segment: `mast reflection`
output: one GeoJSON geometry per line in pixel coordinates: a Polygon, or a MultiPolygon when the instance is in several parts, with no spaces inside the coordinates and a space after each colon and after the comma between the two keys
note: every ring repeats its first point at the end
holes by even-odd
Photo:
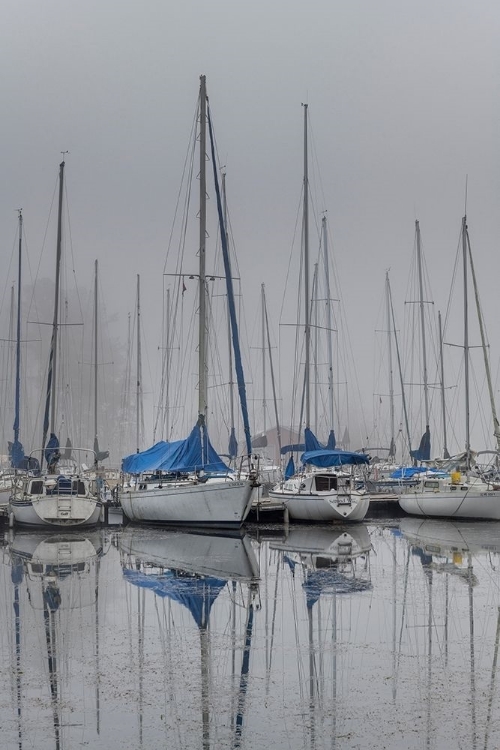
{"type": "MultiPolygon", "coordinates": [[[[144,594],[149,592],[155,596],[154,605],[158,612],[159,636],[177,645],[187,657],[176,679],[175,685],[168,688],[188,703],[193,700],[193,686],[199,693],[198,707],[194,706],[193,717],[199,716],[202,748],[207,750],[221,746],[221,732],[226,722],[219,726],[219,717],[223,711],[220,704],[214,712],[214,701],[220,703],[223,691],[214,689],[215,678],[223,667],[225,633],[230,632],[231,658],[229,725],[232,735],[229,747],[240,747],[243,730],[255,609],[259,608],[259,568],[249,538],[243,535],[231,536],[159,529],[127,528],[120,538],[121,561],[124,579],[144,594]],[[198,657],[194,646],[193,623],[198,635],[198,657]],[[191,622],[186,622],[182,617],[182,610],[190,612],[191,622]],[[192,669],[199,660],[199,683],[192,669]],[[186,651],[182,641],[188,641],[191,647],[186,651]],[[162,632],[165,622],[168,629],[168,633],[162,632]],[[239,658],[239,672],[235,666],[239,658]]],[[[144,642],[144,626],[148,604],[143,595],[137,598],[138,643],[144,642]]],[[[139,713],[143,714],[143,658],[139,658],[139,713]]],[[[143,741],[140,728],[139,743],[143,741]]]]}

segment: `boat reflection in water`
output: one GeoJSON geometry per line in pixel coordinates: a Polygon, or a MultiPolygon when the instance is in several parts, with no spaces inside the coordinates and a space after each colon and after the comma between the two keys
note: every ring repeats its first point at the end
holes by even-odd
{"type": "Polygon", "coordinates": [[[15,730],[18,747],[54,747],[58,750],[72,747],[69,727],[83,726],[85,713],[89,711],[95,719],[97,732],[99,732],[99,649],[97,595],[100,559],[105,551],[102,531],[54,533],[40,532],[11,532],[4,550],[4,563],[10,565],[13,594],[14,636],[13,662],[11,668],[15,681],[14,692],[18,727],[14,730],[8,723],[2,730],[2,746],[13,747],[15,730]],[[77,656],[73,653],[78,635],[89,630],[94,636],[88,654],[80,642],[77,656]],[[82,689],[77,691],[78,699],[71,701],[68,694],[73,693],[75,676],[93,687],[89,693],[82,689]],[[70,664],[74,658],[79,665],[70,664]]]}
{"type": "MultiPolygon", "coordinates": [[[[424,674],[426,714],[425,738],[427,747],[466,746],[473,748],[497,747],[494,741],[489,745],[493,729],[498,734],[498,728],[492,724],[500,630],[500,608],[498,604],[498,569],[500,562],[500,522],[458,522],[430,519],[405,518],[400,521],[400,531],[408,543],[408,566],[411,557],[420,561],[426,592],[419,607],[417,625],[423,625],[426,638],[424,645],[427,662],[424,674]]],[[[403,617],[407,603],[403,601],[403,617]]]]}
{"type": "MultiPolygon", "coordinates": [[[[296,710],[301,719],[302,731],[310,736],[303,740],[303,746],[312,748],[335,747],[338,740],[337,710],[343,699],[338,695],[338,682],[343,680],[342,655],[345,623],[351,619],[351,606],[356,598],[372,589],[369,556],[372,546],[369,531],[363,523],[346,527],[292,526],[284,542],[272,543],[270,548],[278,551],[284,577],[288,577],[291,588],[290,599],[294,604],[293,610],[294,626],[283,630],[283,637],[288,639],[293,631],[296,641],[294,658],[290,658],[291,664],[296,663],[298,683],[296,693],[300,698],[296,710]],[[303,694],[303,683],[308,685],[308,696],[303,694]],[[299,583],[302,589],[303,597],[296,588],[299,583]],[[303,637],[307,622],[307,640],[303,637]],[[302,661],[307,657],[307,667],[302,661]]],[[[287,670],[290,680],[292,670],[287,670]]],[[[269,663],[269,675],[273,668],[269,663]]],[[[292,692],[289,686],[289,697],[292,692]]]]}
{"type": "MultiPolygon", "coordinates": [[[[218,535],[161,529],[129,528],[123,531],[119,542],[124,579],[138,589],[137,601],[139,670],[143,670],[146,657],[144,623],[151,621],[149,616],[154,606],[160,638],[164,644],[165,670],[164,701],[169,704],[170,722],[165,727],[165,741],[182,747],[199,746],[204,748],[239,747],[242,739],[255,609],[259,607],[258,598],[259,567],[248,537],[218,535]],[[192,739],[197,735],[200,739],[198,743],[192,739]]],[[[145,694],[149,698],[139,673],[139,745],[143,745],[145,694]]]]}
{"type": "Polygon", "coordinates": [[[353,571],[353,564],[356,558],[367,555],[372,548],[371,537],[365,524],[338,527],[326,526],[291,526],[285,541],[272,544],[272,548],[281,550],[296,562],[299,562],[309,570],[320,568],[343,569],[344,573],[348,571],[342,565],[346,564],[349,571],[353,571]]]}

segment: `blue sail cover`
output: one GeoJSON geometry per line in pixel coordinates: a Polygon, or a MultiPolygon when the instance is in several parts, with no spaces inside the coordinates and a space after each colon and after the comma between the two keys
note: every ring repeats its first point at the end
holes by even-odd
{"type": "Polygon", "coordinates": [[[306,452],[321,450],[324,446],[320,444],[318,440],[314,434],[310,429],[311,428],[306,427],[304,431],[305,449],[306,452]]]}
{"type": "Polygon", "coordinates": [[[146,471],[156,470],[166,454],[169,444],[165,441],[159,441],[150,448],[139,453],[132,454],[122,459],[122,471],[126,473],[135,474],[139,474],[146,471]]]}
{"type": "Polygon", "coordinates": [[[169,473],[190,473],[201,470],[207,473],[216,473],[220,472],[227,473],[229,470],[211,444],[205,429],[205,449],[202,453],[202,436],[200,427],[197,423],[187,439],[168,443],[163,441],[156,444],[146,451],[128,456],[122,460],[122,471],[131,474],[138,474],[151,471],[161,471],[169,473]],[[206,457],[205,464],[202,460],[203,453],[206,457]]]}
{"type": "Polygon", "coordinates": [[[55,434],[51,432],[50,438],[47,444],[44,454],[46,462],[48,466],[52,463],[60,459],[59,440],[55,434]]]}
{"type": "Polygon", "coordinates": [[[185,606],[191,613],[197,625],[201,628],[207,626],[211,609],[215,600],[226,584],[227,580],[206,576],[188,576],[184,573],[174,570],[168,570],[161,574],[152,576],[144,574],[141,570],[124,569],[123,574],[125,579],[132,584],[142,588],[147,588],[154,591],[158,596],[167,597],[185,606]]]}
{"type": "Polygon", "coordinates": [[[36,474],[40,472],[40,464],[38,459],[32,456],[26,456],[21,441],[14,441],[14,443],[8,442],[8,448],[11,465],[13,469],[19,469],[27,471],[31,471],[36,474]]]}
{"type": "Polygon", "coordinates": [[[229,440],[228,449],[229,458],[232,459],[236,458],[238,454],[238,445],[235,433],[235,428],[232,426],[229,440]]]}
{"type": "Polygon", "coordinates": [[[441,478],[448,476],[448,472],[438,468],[418,466],[413,466],[411,467],[401,467],[392,472],[390,476],[391,479],[411,479],[423,473],[432,473],[441,478]]]}
{"type": "Polygon", "coordinates": [[[427,471],[427,467],[417,466],[413,466],[409,467],[400,467],[390,474],[390,479],[409,479],[427,471]]]}
{"type": "Polygon", "coordinates": [[[329,450],[335,450],[336,446],[336,442],[335,433],[333,429],[331,429],[329,433],[328,439],[326,447],[329,450]]]}
{"type": "Polygon", "coordinates": [[[301,458],[302,464],[309,464],[321,468],[336,467],[349,464],[353,465],[368,464],[371,458],[368,455],[349,451],[320,449],[321,450],[307,451],[302,454],[301,458]]]}
{"type": "MultiPolygon", "coordinates": [[[[281,453],[306,451],[307,452],[320,450],[325,447],[318,440],[310,428],[305,428],[304,433],[304,443],[298,443],[282,446],[281,453]]],[[[334,450],[336,444],[334,431],[330,430],[328,441],[326,447],[329,450],[334,450]]]]}
{"type": "Polygon", "coordinates": [[[430,460],[431,446],[431,441],[430,428],[427,424],[426,430],[421,439],[420,444],[418,449],[410,452],[411,457],[416,460],[421,461],[426,461],[430,460]]]}
{"type": "Polygon", "coordinates": [[[290,456],[285,471],[284,477],[286,480],[291,478],[295,473],[295,466],[293,456],[290,456]]]}
{"type": "Polygon", "coordinates": [[[21,442],[15,439],[13,443],[9,442],[8,445],[10,460],[12,468],[18,469],[25,468],[25,462],[26,464],[24,449],[21,442]]]}

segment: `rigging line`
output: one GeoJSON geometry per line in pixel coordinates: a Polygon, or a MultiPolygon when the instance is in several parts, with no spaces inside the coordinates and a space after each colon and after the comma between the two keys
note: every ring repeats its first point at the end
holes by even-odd
{"type": "Polygon", "coordinates": [[[462,253],[461,241],[462,237],[462,225],[461,225],[458,239],[455,260],[450,288],[444,321],[443,332],[443,336],[445,335],[449,318],[451,313],[451,306],[453,298],[453,292],[458,272],[459,267],[461,267],[462,253]]]}
{"type": "MultiPolygon", "coordinates": [[[[185,404],[191,406],[190,399],[188,392],[192,394],[191,381],[190,382],[191,371],[190,364],[191,358],[195,356],[194,348],[191,346],[182,346],[182,340],[188,342],[192,342],[194,338],[196,319],[196,315],[195,304],[191,309],[191,314],[188,321],[186,333],[184,331],[184,324],[182,327],[179,351],[184,353],[180,362],[179,375],[179,381],[180,385],[176,390],[177,399],[176,406],[180,404],[182,398],[183,410],[181,415],[181,407],[173,413],[175,419],[175,413],[179,415],[177,423],[181,417],[185,420],[187,411],[184,408],[185,404]],[[189,374],[186,376],[186,371],[189,367],[189,374]]],[[[174,429],[174,420],[172,420],[172,425],[171,429],[173,435],[174,429]]],[[[184,421],[184,424],[188,427],[184,421]]]]}
{"type": "MultiPolygon", "coordinates": [[[[55,197],[57,193],[59,180],[59,170],[58,170],[49,210],[49,214],[47,220],[44,233],[41,250],[34,280],[32,280],[32,295],[28,307],[26,320],[29,320],[32,306],[34,306],[36,319],[39,320],[38,310],[35,296],[36,284],[39,278],[40,269],[43,256],[45,250],[47,237],[54,205],[55,197]]],[[[41,335],[40,330],[38,335],[41,335]]]]}
{"type": "Polygon", "coordinates": [[[187,165],[189,165],[189,176],[187,182],[189,182],[192,177],[192,172],[193,154],[195,150],[195,145],[196,139],[195,135],[196,131],[198,116],[198,103],[196,103],[193,119],[184,161],[180,187],[177,196],[174,213],[174,216],[171,227],[164,264],[163,271],[165,273],[166,268],[173,241],[173,233],[183,191],[184,181],[186,174],[187,165]]]}
{"type": "MultiPolygon", "coordinates": [[[[83,321],[83,312],[80,291],[76,279],[75,260],[73,243],[72,239],[71,220],[69,209],[69,205],[67,183],[67,178],[64,183],[64,187],[65,199],[64,204],[65,208],[69,242],[72,264],[72,275],[74,279],[75,286],[75,290],[77,297],[80,314],[80,317],[83,321]]],[[[68,284],[67,289],[70,288],[68,284]]]]}
{"type": "MultiPolygon", "coordinates": [[[[106,350],[109,355],[110,364],[112,373],[111,381],[105,377],[101,377],[100,382],[100,392],[102,388],[104,404],[112,403],[114,412],[115,393],[114,360],[115,359],[113,347],[113,342],[108,322],[108,316],[106,304],[106,298],[101,287],[101,279],[99,275],[98,282],[98,296],[99,310],[101,311],[99,323],[104,319],[104,326],[106,338],[106,350]],[[108,386],[108,382],[113,383],[113,389],[111,394],[110,401],[108,401],[109,395],[108,386]]],[[[104,357],[104,338],[101,334],[98,341],[100,351],[99,353],[102,364],[105,364],[104,357]]],[[[100,428],[102,433],[104,425],[102,423],[100,428]]],[[[102,325],[98,326],[102,329],[102,325]]]]}
{"type": "Polygon", "coordinates": [[[315,220],[315,224],[319,235],[320,233],[319,229],[318,216],[314,209],[315,205],[315,201],[312,194],[312,182],[316,183],[316,180],[319,184],[319,191],[321,195],[323,205],[326,206],[327,204],[320,166],[320,161],[318,157],[314,135],[314,131],[311,119],[308,114],[308,132],[310,148],[312,152],[312,173],[313,179],[310,183],[310,191],[313,208],[313,215],[315,220]]]}
{"type": "MultiPolygon", "coordinates": [[[[350,381],[354,380],[354,388],[359,404],[362,405],[361,390],[354,354],[352,339],[347,321],[346,308],[344,297],[338,274],[338,270],[334,260],[334,244],[329,224],[327,223],[329,258],[332,263],[333,288],[334,288],[338,297],[339,304],[337,314],[333,308],[334,323],[333,327],[342,332],[343,347],[339,347],[339,341],[337,341],[337,381],[340,381],[339,373],[338,369],[340,365],[340,357],[343,357],[343,361],[346,375],[346,379],[350,381]]],[[[364,431],[367,432],[366,410],[362,407],[361,414],[361,418],[364,431]]],[[[339,407],[339,393],[337,393],[336,403],[337,419],[340,420],[339,407]]]]}
{"type": "Polygon", "coordinates": [[[288,262],[287,272],[285,276],[285,281],[279,319],[281,324],[283,313],[286,296],[286,292],[290,275],[292,260],[294,257],[294,248],[296,244],[299,221],[301,214],[303,202],[303,183],[300,193],[299,203],[297,209],[296,217],[288,262]]]}

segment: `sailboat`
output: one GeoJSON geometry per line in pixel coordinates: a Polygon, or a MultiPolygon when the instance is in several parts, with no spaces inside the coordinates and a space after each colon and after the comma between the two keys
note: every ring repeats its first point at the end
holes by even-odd
{"type": "Polygon", "coordinates": [[[250,511],[255,477],[251,471],[240,476],[229,470],[210,443],[207,426],[208,383],[207,378],[207,276],[205,267],[206,255],[206,132],[208,123],[222,247],[236,371],[248,454],[252,453],[245,390],[232,283],[221,195],[218,183],[214,142],[206,89],[205,76],[201,76],[199,100],[200,152],[199,270],[198,389],[198,419],[187,439],[170,442],[160,441],[147,450],[124,458],[122,462],[122,471],[131,479],[122,485],[120,498],[123,511],[129,520],[136,522],[155,522],[169,524],[185,524],[193,526],[240,527],[250,511]]]}
{"type": "Polygon", "coordinates": [[[307,129],[308,105],[304,103],[304,166],[303,189],[303,228],[304,250],[303,258],[304,278],[305,352],[304,383],[305,416],[304,445],[282,447],[282,452],[287,448],[304,450],[301,456],[302,469],[295,473],[295,466],[289,463],[283,480],[268,492],[270,498],[284,503],[291,519],[320,522],[331,521],[363,521],[369,508],[370,498],[364,487],[359,488],[354,474],[342,468],[369,464],[369,456],[359,453],[335,449],[335,438],[332,430],[326,447],[320,444],[310,428],[310,364],[311,342],[309,271],[309,215],[308,196],[309,190],[308,167],[308,142],[307,129]]]}
{"type": "MultiPolygon", "coordinates": [[[[71,447],[72,460],[64,465],[60,464],[62,457],[56,430],[56,390],[58,343],[60,278],[62,243],[62,217],[64,186],[64,170],[65,164],[64,159],[59,168],[59,187],[54,308],[43,428],[42,449],[33,450],[23,465],[28,469],[16,474],[9,503],[9,510],[15,524],[38,526],[65,527],[94,525],[99,521],[102,505],[96,482],[84,475],[84,468],[73,456],[82,457],[82,462],[90,455],[95,456],[94,450],[71,447]],[[50,437],[47,441],[50,424],[50,437]]],[[[16,385],[16,425],[19,413],[19,389],[16,385]]],[[[19,444],[18,434],[15,430],[14,448],[19,444]]],[[[20,380],[17,374],[16,383],[20,380]]]]}
{"type": "MultiPolygon", "coordinates": [[[[450,473],[435,477],[423,476],[414,488],[410,489],[399,498],[400,507],[408,514],[417,516],[500,520],[500,483],[495,476],[489,478],[477,470],[473,471],[473,455],[470,442],[469,343],[468,299],[467,288],[468,271],[470,267],[474,284],[477,304],[478,298],[477,288],[467,225],[467,220],[465,215],[462,220],[462,249],[464,296],[464,333],[465,429],[465,452],[446,462],[451,469],[450,473]]],[[[500,427],[497,419],[481,311],[477,305],[487,379],[489,391],[497,453],[500,451],[500,427]]]]}

